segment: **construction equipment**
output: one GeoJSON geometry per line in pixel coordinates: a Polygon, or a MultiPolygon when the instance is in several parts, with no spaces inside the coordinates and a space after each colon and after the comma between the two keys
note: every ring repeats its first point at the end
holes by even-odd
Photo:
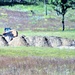
{"type": "Polygon", "coordinates": [[[4,28],[4,33],[2,35],[7,41],[8,42],[12,40],[14,40],[12,39],[18,36],[18,32],[14,29],[8,28],[4,28]]]}

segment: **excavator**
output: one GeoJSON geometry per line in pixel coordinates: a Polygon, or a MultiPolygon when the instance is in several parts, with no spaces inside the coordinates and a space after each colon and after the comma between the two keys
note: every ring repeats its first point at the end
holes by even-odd
{"type": "Polygon", "coordinates": [[[8,28],[4,28],[4,31],[2,35],[7,41],[8,42],[12,40],[14,40],[12,39],[18,36],[18,31],[17,31],[14,29],[8,28]]]}

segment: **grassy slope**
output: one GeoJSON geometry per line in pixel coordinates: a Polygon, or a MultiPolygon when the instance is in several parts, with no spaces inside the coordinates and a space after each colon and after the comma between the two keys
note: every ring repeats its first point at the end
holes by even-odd
{"type": "MultiPolygon", "coordinates": [[[[12,6],[2,6],[0,7],[8,10],[17,11],[27,12],[31,10],[32,10],[36,13],[34,14],[40,15],[38,14],[43,15],[45,15],[46,19],[47,18],[51,18],[52,15],[54,17],[52,18],[57,18],[57,19],[62,16],[58,15],[60,16],[56,15],[57,13],[52,9],[51,5],[47,5],[47,12],[49,16],[46,16],[45,14],[46,12],[45,13],[45,8],[43,3],[39,4],[41,5],[15,5],[11,7],[12,6]],[[52,12],[53,11],[55,12],[52,12]],[[51,15],[50,16],[50,14],[51,14],[51,15]]],[[[75,22],[75,13],[74,15],[75,11],[75,10],[69,9],[68,10],[65,16],[66,20],[70,20],[74,22],[75,22]]]]}
{"type": "Polygon", "coordinates": [[[39,47],[13,47],[15,48],[11,47],[1,47],[0,50],[0,56],[18,56],[22,57],[27,56],[35,56],[48,57],[59,57],[64,58],[71,57],[75,57],[75,50],[63,49],[54,48],[50,48],[46,47],[48,48],[44,47],[45,48],[39,47]]]}
{"type": "MultiPolygon", "coordinates": [[[[48,14],[46,17],[45,13],[45,9],[43,4],[42,4],[38,6],[34,6],[32,5],[28,6],[24,5],[26,6],[22,5],[15,5],[12,7],[7,6],[3,6],[0,8],[1,10],[0,25],[1,26],[4,27],[1,25],[5,24],[4,25],[5,28],[7,24],[8,27],[19,29],[17,30],[24,30],[28,29],[28,28],[32,30],[36,29],[39,30],[39,29],[44,31],[45,30],[51,30],[49,31],[54,30],[52,31],[57,30],[62,30],[61,20],[61,16],[58,16],[54,10],[51,10],[53,9],[49,6],[51,5],[48,5],[48,14]],[[33,10],[35,14],[35,15],[32,14],[30,10],[33,10]],[[22,21],[20,21],[20,18],[22,18],[22,21]],[[23,12],[18,12],[18,11],[22,11],[23,12]],[[29,20],[26,19],[27,17],[28,19],[29,20]],[[11,10],[13,11],[8,11],[11,10]],[[11,14],[11,18],[10,16],[11,14]],[[1,9],[2,8],[4,9],[1,9]],[[24,14],[25,13],[27,14],[24,14]],[[26,17],[23,17],[24,16],[26,17]]],[[[65,25],[66,29],[70,29],[68,30],[72,29],[75,29],[74,23],[75,21],[75,13],[74,15],[75,11],[75,10],[69,9],[69,10],[65,16],[65,25]]]]}
{"type": "MultiPolygon", "coordinates": [[[[21,12],[30,11],[31,10],[36,11],[37,15],[39,11],[40,12],[43,12],[45,10],[44,7],[43,3],[39,4],[41,5],[15,5],[11,7],[12,6],[4,6],[6,7],[3,6],[1,7],[9,10],[18,11],[23,11],[21,12]]],[[[53,9],[49,6],[51,5],[48,5],[48,10],[52,10],[53,9]]]]}

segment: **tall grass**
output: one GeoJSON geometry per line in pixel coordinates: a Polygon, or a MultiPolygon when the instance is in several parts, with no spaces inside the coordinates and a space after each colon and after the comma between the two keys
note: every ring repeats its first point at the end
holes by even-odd
{"type": "Polygon", "coordinates": [[[0,71],[0,75],[75,75],[75,58],[62,59],[60,58],[50,58],[36,57],[25,57],[21,58],[19,57],[15,58],[9,57],[0,57],[0,71]],[[2,60],[3,62],[2,64],[1,62],[2,60]]]}

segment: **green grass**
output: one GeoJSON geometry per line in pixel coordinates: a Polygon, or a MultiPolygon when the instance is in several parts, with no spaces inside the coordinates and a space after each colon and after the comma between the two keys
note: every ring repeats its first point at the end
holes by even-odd
{"type": "Polygon", "coordinates": [[[2,28],[0,28],[0,33],[1,35],[4,31],[4,29],[2,28]]]}
{"type": "Polygon", "coordinates": [[[59,31],[34,31],[28,30],[30,31],[20,31],[19,33],[20,35],[31,36],[36,36],[34,35],[39,36],[56,36],[66,38],[75,39],[75,30],[71,30],[59,31]]]}
{"type": "MultiPolygon", "coordinates": [[[[75,30],[70,30],[60,31],[62,30],[58,31],[44,31],[44,28],[43,31],[34,31],[30,30],[24,31],[19,31],[19,35],[32,36],[56,36],[65,38],[74,39],[75,39],[75,30]]],[[[0,28],[0,33],[1,35],[4,31],[4,29],[2,28],[0,28]]]]}
{"type": "MultiPolygon", "coordinates": [[[[7,10],[12,10],[12,11],[22,11],[22,12],[27,12],[31,10],[33,10],[36,14],[41,14],[41,15],[45,14],[45,7],[44,7],[44,4],[42,3],[40,5],[14,5],[14,6],[1,6],[1,8],[7,9],[7,10]],[[42,14],[41,14],[42,13],[42,14]]],[[[52,7],[50,5],[47,5],[47,10],[49,12],[53,10],[52,7]]]]}
{"type": "Polygon", "coordinates": [[[35,56],[48,57],[59,57],[64,58],[71,57],[75,57],[75,50],[61,49],[56,48],[52,48],[46,47],[48,48],[44,47],[1,47],[0,50],[0,56],[18,56],[22,57],[27,56],[35,56]]]}
{"type": "Polygon", "coordinates": [[[44,6],[40,6],[30,5],[13,5],[15,6],[10,7],[12,6],[0,6],[3,8],[10,10],[16,11],[20,11],[24,12],[32,10],[37,12],[38,14],[38,11],[41,12],[45,11],[44,10],[44,6]]]}
{"type": "MultiPolygon", "coordinates": [[[[56,15],[56,12],[53,9],[51,5],[49,5],[49,4],[47,5],[47,12],[48,12],[49,16],[47,16],[45,15],[45,8],[43,3],[40,3],[39,5],[14,5],[14,6],[1,6],[1,8],[3,8],[8,10],[12,10],[12,11],[22,11],[22,12],[29,12],[30,10],[33,10],[37,15],[39,14],[39,15],[43,15],[44,14],[45,16],[44,16],[44,18],[56,18],[56,17],[62,17],[57,15],[56,15]],[[50,17],[49,17],[50,16],[50,17]]],[[[75,22],[75,14],[74,13],[75,13],[75,10],[72,10],[72,9],[68,9],[68,12],[66,13],[65,18],[66,20],[70,20],[70,21],[75,22]]],[[[7,16],[7,14],[2,14],[7,16]]],[[[30,14],[31,15],[31,13],[30,14]]]]}

